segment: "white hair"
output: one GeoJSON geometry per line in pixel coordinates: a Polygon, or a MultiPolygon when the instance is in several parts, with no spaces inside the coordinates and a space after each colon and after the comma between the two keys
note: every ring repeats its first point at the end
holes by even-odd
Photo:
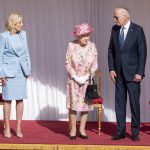
{"type": "Polygon", "coordinates": [[[129,8],[127,8],[124,6],[118,6],[120,7],[116,7],[115,9],[119,9],[122,15],[127,16],[129,19],[130,17],[130,13],[128,9],[129,8]]]}

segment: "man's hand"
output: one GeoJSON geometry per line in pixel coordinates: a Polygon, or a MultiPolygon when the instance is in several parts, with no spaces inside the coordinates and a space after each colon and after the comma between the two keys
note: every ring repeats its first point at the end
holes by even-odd
{"type": "Polygon", "coordinates": [[[110,71],[110,76],[114,83],[116,83],[116,79],[115,79],[117,76],[115,71],[110,71]]]}
{"type": "Polygon", "coordinates": [[[135,82],[140,82],[142,80],[142,76],[138,74],[135,74],[134,79],[135,82]]]}

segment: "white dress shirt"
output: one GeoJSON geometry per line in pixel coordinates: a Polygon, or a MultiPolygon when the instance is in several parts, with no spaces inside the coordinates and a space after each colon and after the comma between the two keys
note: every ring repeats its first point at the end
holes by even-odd
{"type": "Polygon", "coordinates": [[[120,31],[120,33],[122,29],[124,26],[124,41],[125,41],[129,27],[131,23],[130,19],[126,25],[121,27],[120,31]]]}

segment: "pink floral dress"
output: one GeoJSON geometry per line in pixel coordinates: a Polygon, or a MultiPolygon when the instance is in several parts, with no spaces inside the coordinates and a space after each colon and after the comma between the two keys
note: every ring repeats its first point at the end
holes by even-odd
{"type": "Polygon", "coordinates": [[[84,76],[91,73],[92,77],[93,76],[98,67],[97,56],[97,50],[94,43],[93,43],[89,41],[86,47],[82,47],[78,44],[74,42],[69,42],[67,51],[66,56],[66,62],[65,64],[68,75],[67,76],[67,108],[72,110],[79,111],[88,111],[93,110],[93,106],[91,105],[89,105],[84,102],[86,89],[89,81],[85,81],[87,82],[83,85],[78,85],[78,83],[74,80],[72,78],[73,75],[82,76],[84,76]]]}

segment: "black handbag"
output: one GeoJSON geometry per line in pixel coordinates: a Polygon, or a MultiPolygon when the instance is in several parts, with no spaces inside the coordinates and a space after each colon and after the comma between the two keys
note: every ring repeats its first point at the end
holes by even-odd
{"type": "Polygon", "coordinates": [[[91,76],[89,80],[89,85],[87,87],[85,95],[85,101],[89,103],[92,103],[93,99],[95,99],[99,98],[97,84],[94,83],[94,79],[92,78],[91,80],[91,76]]]}

